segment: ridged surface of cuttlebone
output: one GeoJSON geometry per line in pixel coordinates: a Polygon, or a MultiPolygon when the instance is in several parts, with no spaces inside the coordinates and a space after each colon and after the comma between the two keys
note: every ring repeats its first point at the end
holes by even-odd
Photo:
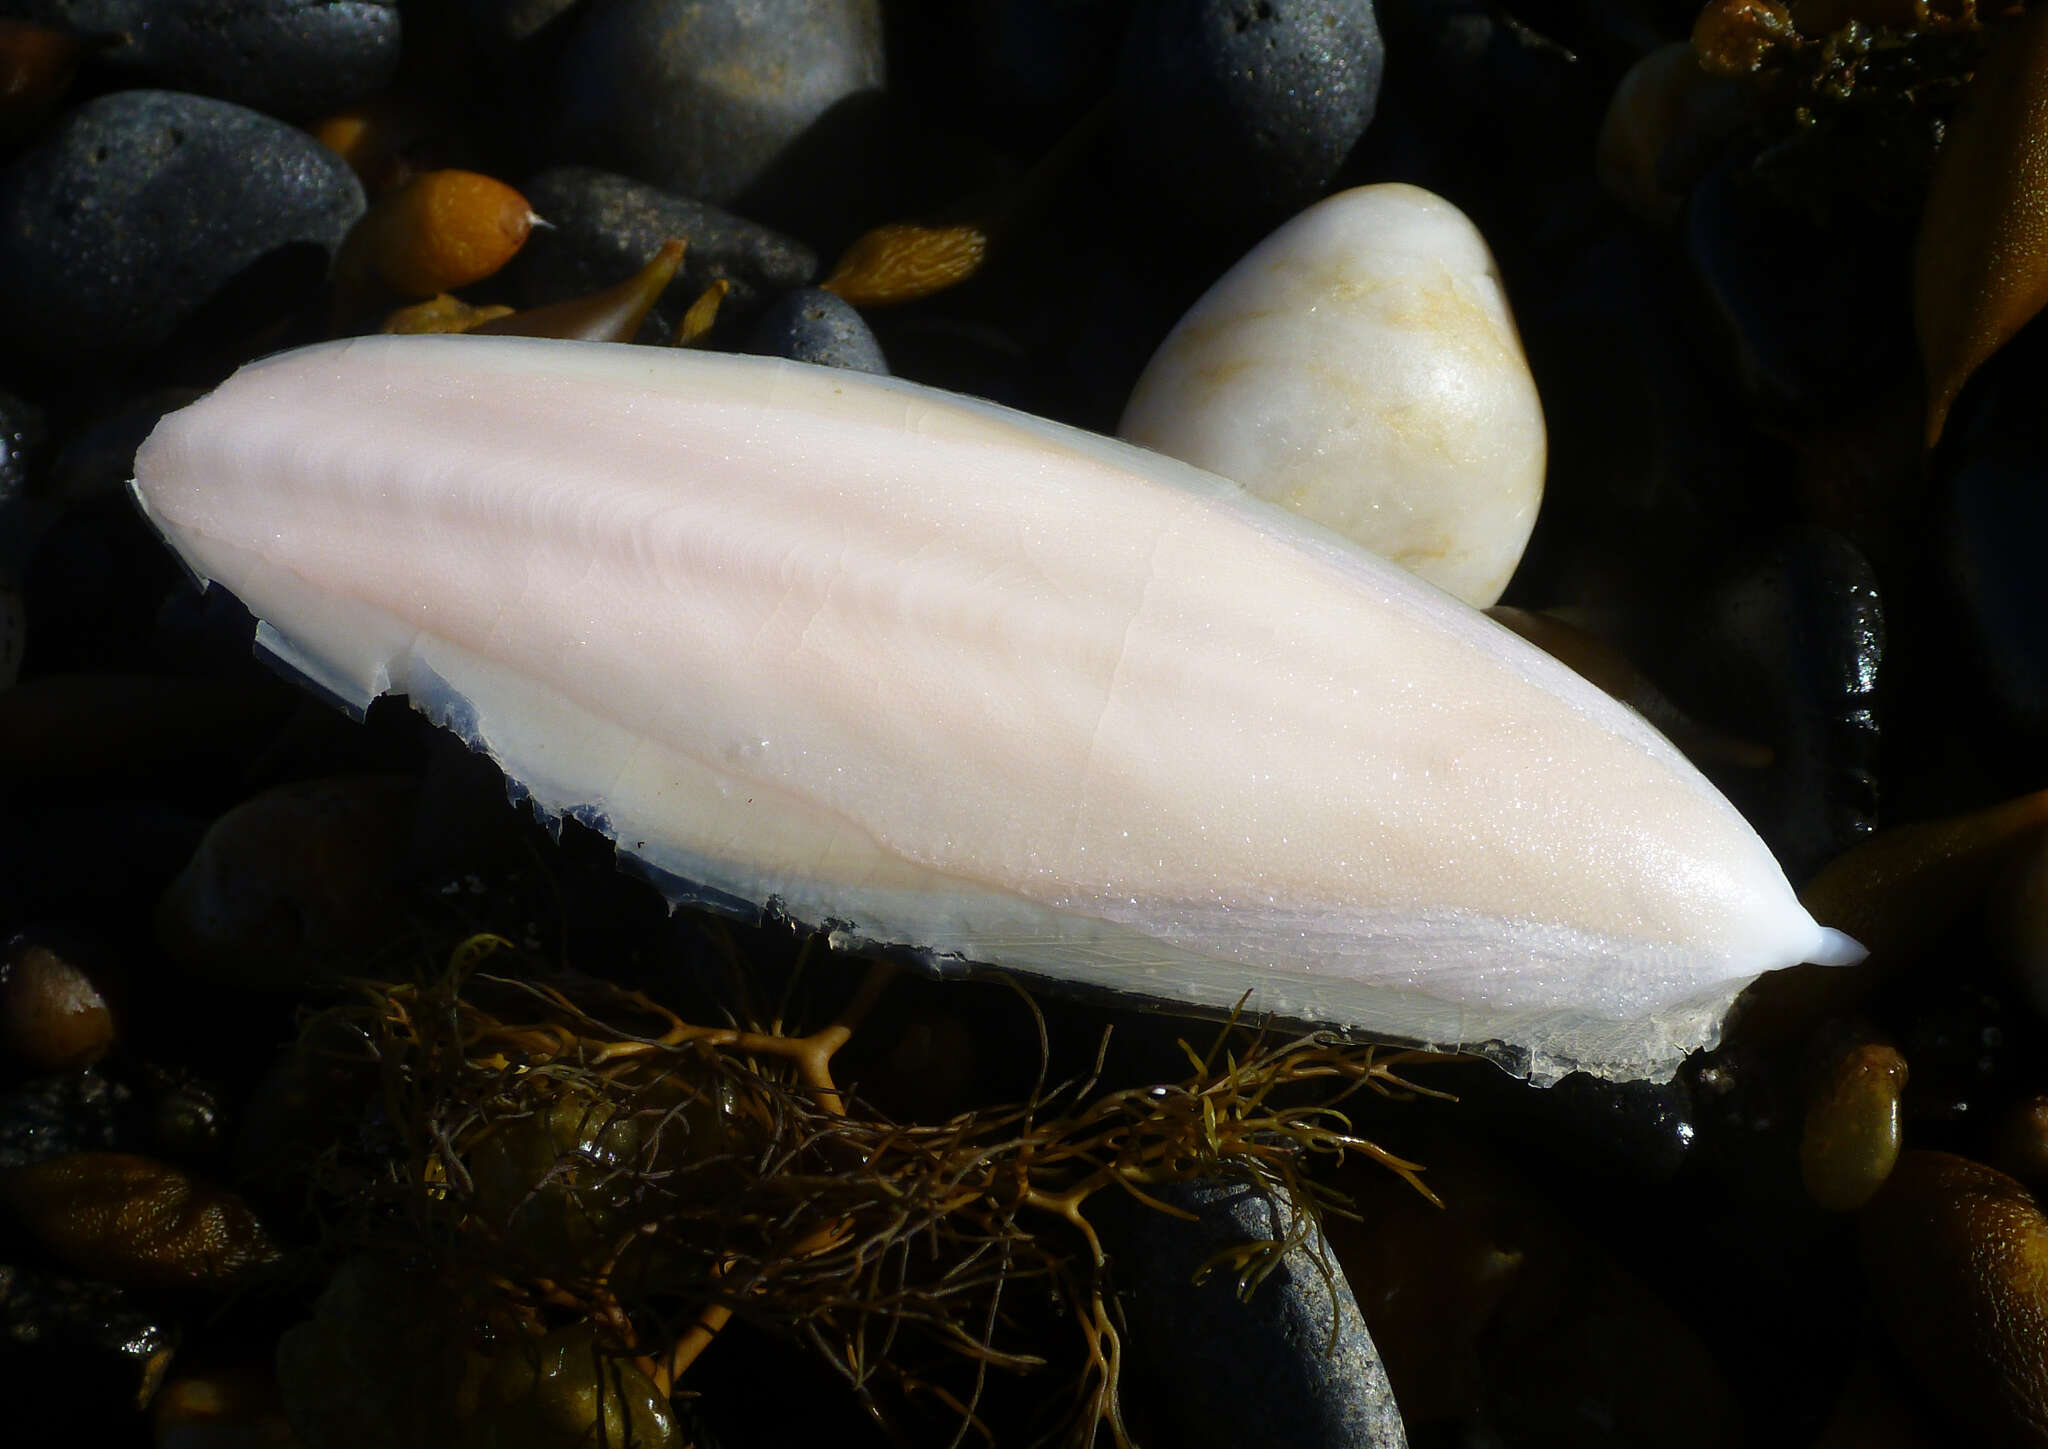
{"type": "Polygon", "coordinates": [[[788,363],[643,348],[456,337],[360,339],[266,359],[163,423],[137,458],[137,497],[187,563],[245,600],[274,651],[356,708],[396,690],[496,759],[541,808],[603,822],[625,852],[715,895],[838,926],[842,934],[1214,1009],[1252,989],[1251,1009],[1446,1047],[1498,1041],[1543,1079],[1577,1066],[1620,1075],[1666,1074],[1759,971],[1849,950],[1801,909],[1768,851],[1730,805],[1641,719],[1473,610],[1212,475],[1126,445],[915,385],[788,363]]]}

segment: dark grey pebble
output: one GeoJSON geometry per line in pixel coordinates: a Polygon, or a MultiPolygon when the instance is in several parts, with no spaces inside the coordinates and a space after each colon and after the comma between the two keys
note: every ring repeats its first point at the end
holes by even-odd
{"type": "Polygon", "coordinates": [[[94,1070],[34,1078],[0,1093],[0,1172],[79,1152],[116,1150],[129,1145],[122,1141],[122,1122],[132,1095],[129,1088],[94,1070]]]}
{"type": "Polygon", "coordinates": [[[746,339],[745,350],[753,353],[881,375],[890,373],[880,345],[857,309],[834,293],[807,286],[787,293],[763,311],[746,339]]]}
{"type": "Polygon", "coordinates": [[[561,159],[604,166],[686,195],[786,224],[795,216],[828,218],[858,197],[879,118],[885,72],[879,0],[744,0],[711,6],[698,0],[613,0],[580,13],[558,73],[561,107],[555,142],[561,159]]]}
{"type": "Polygon", "coordinates": [[[1773,850],[1796,886],[1877,827],[1880,697],[1887,633],[1875,572],[1859,550],[1837,534],[1811,526],[1785,532],[1733,559],[1717,576],[1706,580],[1680,634],[1687,642],[1674,682],[1684,691],[1677,701],[1701,719],[1737,736],[1767,744],[1776,756],[1769,768],[1719,770],[1715,779],[1773,850]]]}
{"type": "Polygon", "coordinates": [[[1911,226],[1873,216],[1846,218],[1823,226],[1744,164],[1732,160],[1717,167],[1694,189],[1683,219],[1683,247],[1699,302],[1700,330],[1711,341],[1709,352],[1764,417],[1783,423],[1810,420],[1848,404],[1915,367],[1909,310],[1897,302],[1911,291],[1911,226]]]}
{"type": "Polygon", "coordinates": [[[1452,1067],[1439,1085],[1456,1096],[1464,1112],[1509,1140],[1514,1149],[1531,1152],[1592,1177],[1631,1183],[1667,1183],[1684,1167],[1695,1141],[1696,1128],[1690,1088],[1682,1076],[1669,1082],[1611,1081],[1575,1072],[1547,1087],[1538,1087],[1481,1062],[1452,1067]]]}
{"type": "Polygon", "coordinates": [[[149,628],[166,598],[188,586],[182,569],[125,495],[110,493],[73,505],[55,517],[37,537],[23,576],[24,607],[31,629],[25,668],[34,673],[149,669],[151,662],[149,628]]]}
{"type": "Polygon", "coordinates": [[[362,188],[342,160],[301,131],[244,107],[185,94],[144,90],[106,95],[73,111],[37,146],[0,174],[0,352],[66,368],[119,367],[168,342],[186,325],[216,321],[250,327],[284,315],[317,293],[343,237],[365,208],[362,188]]]}
{"type": "Polygon", "coordinates": [[[1240,1297],[1233,1272],[1220,1267],[1197,1284],[1194,1277],[1218,1254],[1246,1244],[1285,1237],[1292,1220],[1286,1208],[1258,1189],[1235,1181],[1205,1180],[1155,1190],[1164,1201],[1199,1215],[1192,1224],[1118,1199],[1103,1215],[1103,1232],[1126,1321],[1126,1362],[1149,1392],[1144,1400],[1163,1419],[1161,1440],[1203,1449],[1237,1449],[1250,1444],[1288,1445],[1292,1449],[1405,1449],[1406,1437],[1389,1382],[1349,1285],[1331,1255],[1326,1278],[1311,1247],[1296,1248],[1247,1299],[1240,1297]]]}
{"type": "Polygon", "coordinates": [[[96,42],[90,61],[131,79],[228,100],[289,119],[307,122],[386,88],[394,77],[400,56],[401,24],[398,0],[0,0],[0,14],[62,27],[96,42]]]}
{"type": "Polygon", "coordinates": [[[639,341],[666,342],[691,303],[717,279],[732,285],[720,309],[721,320],[748,318],[774,294],[808,283],[817,271],[817,257],[808,247],[776,231],[707,205],[623,176],[579,166],[561,166],[528,178],[521,190],[534,210],[551,225],[535,230],[515,263],[517,284],[527,305],[539,305],[591,293],[621,282],[644,266],[671,236],[688,242],[683,265],[643,326],[639,341]]]}
{"type": "Polygon", "coordinates": [[[35,1391],[15,1394],[19,1402],[8,1416],[11,1443],[118,1443],[135,1435],[139,1406],[158,1383],[181,1337],[177,1321],[158,1306],[145,1306],[114,1286],[15,1264],[0,1264],[0,1376],[19,1386],[35,1385],[35,1391]]]}
{"type": "Polygon", "coordinates": [[[1386,55],[1370,0],[1140,0],[1122,45],[1116,77],[1115,123],[1122,170],[1135,183],[1155,188],[1186,214],[1233,232],[1262,229],[1313,201],[1328,188],[1375,114],[1386,55]]]}

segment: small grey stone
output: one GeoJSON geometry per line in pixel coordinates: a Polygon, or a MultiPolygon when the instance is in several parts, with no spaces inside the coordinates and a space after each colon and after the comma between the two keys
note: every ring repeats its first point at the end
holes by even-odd
{"type": "Polygon", "coordinates": [[[882,375],[890,372],[880,345],[856,308],[837,295],[819,288],[805,287],[787,293],[763,312],[746,340],[747,352],[882,375]]]}
{"type": "Polygon", "coordinates": [[[400,56],[400,12],[396,0],[0,0],[0,15],[55,25],[100,43],[91,56],[95,63],[137,79],[228,100],[293,120],[310,120],[387,87],[395,74],[400,56]]]}
{"type": "Polygon", "coordinates": [[[142,90],[105,95],[71,112],[37,145],[0,174],[0,350],[59,367],[119,366],[161,345],[239,278],[245,312],[280,315],[316,293],[344,236],[366,206],[360,185],[341,159],[301,131],[240,105],[173,92],[142,90]]]}
{"type": "Polygon", "coordinates": [[[1120,158],[1126,175],[1159,191],[1188,215],[1231,231],[1260,230],[1308,204],[1327,190],[1375,114],[1386,56],[1370,0],[1142,0],[1127,30],[1116,70],[1115,113],[1120,158]]]}
{"type": "Polygon", "coordinates": [[[1406,1435],[1387,1376],[1350,1287],[1330,1257],[1327,1278],[1310,1247],[1295,1248],[1245,1301],[1229,1269],[1219,1267],[1197,1285],[1195,1275],[1219,1253],[1244,1244],[1283,1239],[1292,1220],[1287,1208],[1250,1184],[1205,1180],[1153,1190],[1163,1201],[1199,1215],[1192,1223],[1136,1206],[1113,1208],[1102,1223],[1128,1326],[1126,1361],[1149,1384],[1174,1442],[1198,1449],[1237,1449],[1251,1443],[1302,1449],[1406,1449],[1406,1435]]]}
{"type": "Polygon", "coordinates": [[[0,1171],[33,1164],[78,1152],[115,1150],[120,1143],[119,1118],[130,1098],[129,1089],[92,1070],[39,1077],[0,1093],[0,1171]]]}
{"type": "Polygon", "coordinates": [[[783,221],[790,212],[824,213],[855,198],[885,76],[879,0],[741,0],[715,5],[696,0],[614,0],[580,14],[558,75],[561,104],[557,141],[561,159],[602,165],[694,197],[783,221]]]}
{"type": "Polygon", "coordinates": [[[580,166],[560,166],[530,177],[521,190],[536,213],[551,225],[534,231],[515,264],[520,294],[532,306],[592,293],[622,281],[641,269],[671,236],[689,243],[683,265],[643,326],[640,341],[666,341],[691,303],[715,280],[727,280],[732,287],[721,307],[721,317],[744,318],[758,311],[768,296],[808,283],[818,268],[817,256],[808,248],[780,233],[719,209],[619,175],[580,166]]]}

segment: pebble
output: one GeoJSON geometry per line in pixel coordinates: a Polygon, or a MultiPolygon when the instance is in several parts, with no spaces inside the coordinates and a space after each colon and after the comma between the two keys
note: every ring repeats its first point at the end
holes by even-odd
{"type": "Polygon", "coordinates": [[[0,175],[0,355],[67,369],[120,367],[161,346],[232,289],[238,315],[221,319],[238,327],[282,316],[315,294],[346,232],[365,208],[361,188],[344,163],[306,135],[282,122],[226,102],[162,91],[132,91],[103,96],[72,111],[0,175]]]}
{"type": "Polygon", "coordinates": [[[1907,1061],[1890,1045],[1872,1042],[1852,1048],[1824,1074],[1810,1098],[1800,1148],[1802,1178],[1812,1200],[1826,1212],[1855,1211],[1880,1189],[1897,1161],[1902,1143],[1901,1101],[1908,1079],[1907,1061]]]}
{"type": "Polygon", "coordinates": [[[1718,782],[1775,851],[1793,882],[1800,884],[1876,828],[1879,707],[1887,629],[1873,569],[1851,543],[1823,529],[1789,531],[1731,561],[1719,578],[1703,582],[1680,648],[1690,673],[1682,701],[1732,733],[1770,745],[1776,759],[1769,769],[1722,774],[1718,782]]]}
{"type": "Polygon", "coordinates": [[[62,1073],[88,1068],[104,1056],[114,1041],[114,1019],[103,996],[80,964],[43,942],[19,934],[8,941],[0,955],[0,1052],[32,1073],[62,1073]]]}
{"type": "Polygon", "coordinates": [[[1236,480],[1257,495],[1325,525],[1479,608],[1495,602],[1511,577],[1534,524],[1546,470],[1543,414],[1496,266],[1483,238],[1455,206],[1417,187],[1391,184],[1349,190],[1313,206],[1257,246],[1197,301],[1160,346],[1133,390],[1118,435],[1236,480]]]}
{"type": "Polygon", "coordinates": [[[284,1418],[273,1372],[267,1366],[237,1365],[211,1368],[201,1374],[175,1376],[165,1382],[150,1408],[155,1449],[297,1449],[288,1423],[284,1418]]]}
{"type": "Polygon", "coordinates": [[[79,1271],[119,1286],[141,1290],[230,1289],[279,1255],[276,1245],[245,1203],[230,1191],[198,1182],[170,1164],[124,1153],[82,1152],[0,1172],[0,1198],[22,1226],[52,1254],[79,1271]]]}
{"type": "Polygon", "coordinates": [[[396,0],[192,0],[7,0],[8,11],[73,30],[91,42],[91,62],[127,79],[223,99],[291,120],[306,120],[386,87],[395,75],[400,55],[400,10],[396,0]]]}
{"type": "Polygon", "coordinates": [[[711,6],[692,0],[615,0],[581,12],[556,76],[562,100],[556,144],[561,159],[601,166],[706,202],[787,224],[794,217],[844,225],[847,204],[859,198],[879,113],[885,74],[880,0],[755,0],[711,6]]]}
{"type": "Polygon", "coordinates": [[[111,1150],[120,1144],[122,1119],[132,1098],[132,1089],[100,1072],[88,1070],[39,1077],[0,1093],[0,1173],[76,1153],[111,1150]]]}
{"type": "Polygon", "coordinates": [[[1216,1257],[1248,1244],[1283,1239],[1293,1227],[1289,1209],[1258,1188],[1239,1182],[1203,1180],[1148,1190],[1172,1206],[1198,1215],[1193,1223],[1125,1205],[1106,1217],[1105,1238],[1127,1325],[1125,1358],[1162,1418],[1160,1438],[1202,1449],[1230,1449],[1259,1441],[1313,1449],[1404,1449],[1408,1441],[1386,1372],[1349,1286],[1333,1260],[1319,1266],[1317,1256],[1329,1252],[1319,1233],[1288,1253],[1265,1281],[1243,1293],[1231,1268],[1216,1257]]]}
{"type": "Polygon", "coordinates": [[[1375,115],[1386,54],[1371,0],[1323,0],[1312,5],[1286,0],[1139,0],[1126,31],[1117,66],[1114,99],[1117,153],[1127,181],[1162,194],[1182,213],[1233,235],[1271,225],[1326,192],[1375,115]]]}
{"type": "Polygon", "coordinates": [[[1863,1262],[1878,1314],[1913,1375],[1978,1442],[2018,1445],[2048,1444],[2048,1227],[2039,1203],[2019,1182],[1984,1165],[1946,1153],[1913,1148],[1903,1153],[1887,1184],[1862,1212],[1859,1223],[1863,1262]]]}
{"type": "Polygon", "coordinates": [[[746,338],[745,349],[752,353],[881,375],[890,373],[880,345],[858,311],[841,297],[819,288],[807,287],[789,291],[763,311],[746,338]]]}
{"type": "Polygon", "coordinates": [[[717,280],[731,283],[724,305],[741,318],[751,317],[772,296],[809,282],[818,270],[817,254],[792,238],[718,209],[621,176],[576,165],[546,170],[528,179],[522,189],[533,208],[551,224],[533,235],[513,267],[520,294],[530,306],[556,302],[612,287],[639,272],[669,239],[683,239],[688,247],[680,272],[661,297],[638,335],[639,342],[662,343],[669,339],[694,301],[717,280]]]}
{"type": "Polygon", "coordinates": [[[409,776],[367,775],[298,782],[274,788],[230,810],[215,822],[159,904],[156,919],[157,939],[174,958],[210,978],[261,990],[292,990],[335,974],[361,974],[369,957],[403,935],[403,917],[393,883],[395,864],[403,856],[415,812],[416,784],[409,776]]]}
{"type": "Polygon", "coordinates": [[[2037,834],[2009,865],[1995,878],[1984,899],[1988,941],[2014,984],[2036,1012],[2048,1020],[2048,835],[2037,834]]]}
{"type": "Polygon", "coordinates": [[[26,553],[27,535],[23,515],[32,480],[45,461],[50,433],[42,410],[18,395],[0,388],[0,568],[18,569],[26,553]]]}

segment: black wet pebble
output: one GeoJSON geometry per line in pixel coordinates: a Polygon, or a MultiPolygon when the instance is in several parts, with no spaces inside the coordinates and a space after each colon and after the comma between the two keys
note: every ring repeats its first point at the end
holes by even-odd
{"type": "Polygon", "coordinates": [[[1467,1106],[1464,1110],[1507,1138],[1513,1150],[1526,1151],[1602,1179],[1656,1183],[1670,1182],[1684,1165],[1695,1139],[1694,1108],[1686,1082],[1612,1081],[1574,1072],[1548,1086],[1534,1086],[1485,1064],[1474,1064],[1441,1084],[1467,1106]]]}
{"type": "Polygon", "coordinates": [[[890,373],[880,345],[857,309],[836,294],[812,286],[787,292],[763,312],[746,339],[745,349],[752,353],[882,375],[890,373]]]}
{"type": "Polygon", "coordinates": [[[362,189],[343,161],[300,130],[238,105],[174,92],[142,90],[109,94],[73,111],[37,146],[0,174],[0,353],[66,368],[119,367],[172,340],[187,324],[202,332],[210,321],[241,330],[282,316],[317,294],[343,236],[365,208],[362,189]]]}
{"type": "Polygon", "coordinates": [[[1169,1204],[1198,1215],[1192,1223],[1119,1200],[1103,1216],[1102,1226],[1128,1327],[1124,1346],[1127,1365],[1147,1391],[1144,1401],[1164,1420],[1159,1439],[1200,1449],[1274,1443],[1300,1449],[1405,1449],[1406,1436],[1389,1381],[1348,1282],[1327,1251],[1327,1277],[1310,1245],[1294,1248],[1248,1298],[1240,1297],[1235,1273],[1215,1257],[1246,1245],[1285,1238],[1293,1221],[1286,1207],[1255,1187],[1221,1179],[1147,1189],[1169,1204]]]}
{"type": "Polygon", "coordinates": [[[133,1094],[128,1087],[93,1069],[36,1078],[0,1092],[0,1172],[79,1152],[116,1150],[134,1145],[122,1138],[123,1119],[133,1094]]]}
{"type": "Polygon", "coordinates": [[[726,280],[731,287],[720,307],[720,319],[750,317],[773,295],[809,282],[819,267],[815,252],[786,235],[716,208],[626,177],[581,166],[561,166],[528,177],[521,190],[534,210],[551,225],[536,229],[514,264],[520,294],[528,305],[540,305],[598,291],[631,277],[672,237],[687,241],[684,263],[641,329],[640,342],[666,342],[691,304],[714,280],[726,280]]]}
{"type": "Polygon", "coordinates": [[[398,0],[0,0],[0,13],[65,28],[94,42],[90,60],[129,79],[228,100],[292,120],[310,121],[388,87],[400,58],[401,24],[398,0]]]}
{"type": "Polygon", "coordinates": [[[1781,423],[1809,420],[1854,403],[1865,394],[1915,367],[1908,309],[1900,303],[1910,290],[1909,230],[1874,217],[1842,218],[1825,226],[1732,160],[1714,169],[1694,190],[1686,208],[1682,237],[1710,350],[1762,414],[1781,423]]]}
{"type": "Polygon", "coordinates": [[[736,0],[716,5],[694,0],[612,0],[580,12],[558,73],[561,107],[555,142],[561,159],[606,167],[686,195],[786,224],[794,217],[831,218],[857,197],[879,117],[885,71],[879,0],[736,0]]]}
{"type": "Polygon", "coordinates": [[[1327,189],[1374,117],[1386,57],[1371,0],[1140,0],[1121,48],[1115,86],[1115,126],[1122,169],[1132,182],[1155,188],[1184,213],[1232,233],[1262,229],[1314,200],[1327,189]]]}
{"type": "Polygon", "coordinates": [[[1722,772],[1718,782],[1774,851],[1796,886],[1876,827],[1880,685],[1886,638],[1884,615],[1872,566],[1853,545],[1830,531],[1808,527],[1785,532],[1731,562],[1719,576],[1706,582],[1682,635],[1682,705],[1723,730],[1770,746],[1776,758],[1768,768],[1722,772]]]}

